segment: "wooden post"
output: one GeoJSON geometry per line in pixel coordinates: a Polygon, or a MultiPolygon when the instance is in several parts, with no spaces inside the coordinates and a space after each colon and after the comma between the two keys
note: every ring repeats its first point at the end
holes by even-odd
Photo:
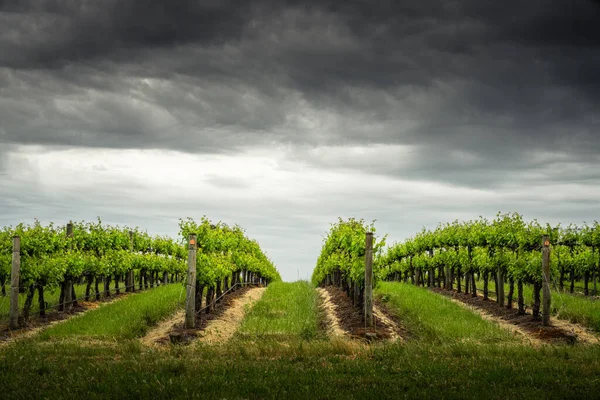
{"type": "MultiPolygon", "coordinates": [[[[595,296],[597,295],[597,278],[596,274],[598,267],[596,264],[593,267],[592,280],[593,278],[593,291],[592,295],[595,296]]],[[[595,246],[592,246],[592,256],[595,252],[595,246]]],[[[600,256],[600,252],[599,250],[599,254],[600,256]]]]}
{"type": "Polygon", "coordinates": [[[195,328],[195,302],[196,272],[196,234],[190,234],[188,244],[188,266],[186,288],[186,304],[185,329],[195,328]]]}
{"type": "MultiPolygon", "coordinates": [[[[128,273],[127,276],[126,284],[127,288],[126,287],[126,292],[134,292],[135,290],[135,283],[134,272],[132,268],[128,273]]],[[[134,232],[130,230],[129,232],[130,244],[130,252],[133,253],[134,249],[134,232]]]]}
{"type": "Polygon", "coordinates": [[[367,327],[373,327],[373,298],[372,285],[373,271],[372,267],[373,257],[373,232],[367,232],[366,235],[365,264],[365,323],[367,327]]]}
{"type": "Polygon", "coordinates": [[[550,307],[551,303],[550,280],[550,249],[549,247],[550,243],[548,235],[543,235],[542,240],[542,261],[543,283],[542,316],[542,321],[544,326],[548,326],[550,323],[550,307]]]}
{"type": "MultiPolygon", "coordinates": [[[[433,266],[431,266],[428,273],[428,286],[431,287],[435,287],[435,270],[433,266]]],[[[433,258],[433,250],[428,250],[428,256],[431,258],[433,258]]]]}
{"type": "Polygon", "coordinates": [[[504,276],[503,274],[500,266],[498,266],[497,271],[497,283],[496,290],[497,298],[497,302],[500,306],[504,306],[505,302],[504,301],[504,276]]]}
{"type": "Polygon", "coordinates": [[[18,329],[19,327],[18,317],[19,309],[19,295],[20,273],[20,236],[14,236],[13,239],[12,267],[11,274],[10,305],[9,324],[9,329],[18,329]]]}
{"type": "MultiPolygon", "coordinates": [[[[73,305],[72,290],[73,280],[72,282],[72,277],[68,276],[65,280],[64,287],[64,308],[65,312],[72,312],[73,305]]],[[[68,239],[70,239],[73,237],[73,226],[72,222],[69,222],[66,227],[66,235],[68,239]]],[[[71,252],[72,250],[72,245],[71,240],[68,241],[68,251],[71,252]]],[[[69,272],[67,270],[67,275],[69,272]]]]}

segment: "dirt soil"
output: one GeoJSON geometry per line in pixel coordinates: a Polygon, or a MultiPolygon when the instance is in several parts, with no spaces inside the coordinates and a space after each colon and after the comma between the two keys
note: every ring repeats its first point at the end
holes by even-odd
{"type": "Polygon", "coordinates": [[[375,318],[375,323],[380,324],[386,327],[389,331],[390,335],[390,339],[394,341],[402,341],[403,343],[405,337],[407,337],[407,332],[403,328],[399,321],[389,310],[386,305],[382,303],[375,299],[374,302],[374,306],[373,310],[375,318]]]}
{"type": "Polygon", "coordinates": [[[541,320],[534,320],[532,314],[528,312],[524,315],[518,315],[518,308],[509,309],[498,305],[494,300],[484,300],[482,296],[473,297],[469,294],[459,293],[455,291],[450,291],[440,288],[431,288],[432,291],[450,297],[454,300],[471,307],[486,319],[495,321],[504,326],[512,325],[515,329],[510,329],[529,338],[532,344],[548,343],[553,344],[567,343],[572,344],[576,342],[588,344],[596,344],[600,343],[600,339],[582,326],[554,318],[550,319],[550,326],[543,326],[541,320]]]}
{"type": "Polygon", "coordinates": [[[337,306],[333,302],[329,293],[326,289],[322,288],[317,288],[317,292],[321,298],[322,309],[323,308],[325,316],[325,329],[330,336],[337,337],[342,337],[347,336],[347,332],[341,328],[341,324],[336,312],[337,306]]]}
{"type": "Polygon", "coordinates": [[[177,326],[182,327],[184,322],[185,314],[185,310],[179,310],[167,319],[161,322],[155,327],[148,332],[144,337],[140,338],[140,342],[144,345],[149,346],[156,346],[162,343],[163,344],[167,343],[170,340],[169,337],[170,332],[177,326]]]}
{"type": "Polygon", "coordinates": [[[367,333],[376,333],[376,340],[401,340],[403,334],[403,330],[383,306],[376,301],[374,305],[374,317],[375,323],[373,328],[366,328],[363,317],[357,308],[352,304],[352,300],[347,296],[345,291],[337,287],[329,286],[322,289],[328,293],[330,300],[335,307],[332,307],[340,324],[346,335],[354,339],[363,340],[367,338],[367,333]]]}
{"type": "Polygon", "coordinates": [[[206,326],[199,340],[204,343],[213,344],[226,342],[233,336],[241,324],[247,310],[262,297],[266,289],[263,286],[258,288],[251,288],[245,292],[242,296],[231,300],[224,312],[218,318],[208,321],[206,326]]]}
{"type": "Polygon", "coordinates": [[[246,304],[251,304],[262,296],[266,288],[245,286],[225,295],[210,313],[201,312],[196,319],[196,329],[183,329],[185,313],[184,309],[179,311],[168,319],[162,322],[149,332],[144,338],[140,339],[143,344],[150,346],[159,346],[171,343],[170,335],[177,335],[189,338],[185,342],[199,338],[203,342],[210,343],[223,342],[229,339],[237,330],[244,316],[246,304]]]}

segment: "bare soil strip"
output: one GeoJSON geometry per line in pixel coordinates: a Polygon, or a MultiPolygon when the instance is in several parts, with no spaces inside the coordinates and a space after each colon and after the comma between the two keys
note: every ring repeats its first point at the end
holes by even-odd
{"type": "Polygon", "coordinates": [[[239,298],[233,299],[232,303],[219,318],[209,322],[203,332],[199,339],[200,342],[211,344],[224,343],[230,339],[235,333],[239,327],[244,317],[247,310],[256,302],[260,299],[267,288],[260,287],[250,289],[239,298]]]}
{"type": "Polygon", "coordinates": [[[403,331],[399,325],[387,311],[385,308],[378,304],[374,305],[375,326],[372,328],[366,328],[363,317],[353,304],[351,300],[341,288],[331,286],[322,289],[329,294],[329,298],[335,307],[334,310],[341,329],[345,331],[347,336],[356,339],[365,339],[368,333],[376,333],[376,340],[401,340],[403,331]]]}
{"type": "Polygon", "coordinates": [[[49,310],[45,317],[34,316],[27,321],[26,326],[18,330],[12,330],[7,329],[0,331],[0,347],[21,339],[29,338],[34,336],[43,330],[71,319],[82,315],[89,311],[121,299],[127,297],[130,293],[122,293],[117,295],[113,295],[109,298],[101,299],[100,301],[92,302],[78,301],[78,305],[73,307],[73,313],[67,313],[55,310],[49,310]]]}
{"type": "Polygon", "coordinates": [[[329,336],[336,337],[343,337],[347,336],[347,332],[342,329],[340,322],[337,316],[336,309],[336,305],[332,301],[331,297],[328,292],[328,291],[323,288],[317,288],[317,291],[322,301],[322,306],[325,312],[325,315],[327,322],[326,328],[329,336]]]}
{"type": "Polygon", "coordinates": [[[155,327],[148,332],[145,336],[140,339],[140,341],[143,345],[150,346],[156,346],[161,343],[165,343],[169,338],[170,332],[177,326],[183,326],[185,315],[185,310],[181,309],[174,314],[169,318],[161,322],[155,327]]]}
{"type": "Polygon", "coordinates": [[[524,343],[530,344],[533,346],[537,347],[543,344],[544,342],[538,339],[531,334],[527,331],[518,327],[518,326],[498,318],[484,311],[469,304],[463,302],[458,299],[454,298],[449,298],[452,302],[468,310],[481,316],[483,319],[497,324],[504,329],[520,337],[524,343]]]}
{"type": "Polygon", "coordinates": [[[513,331],[518,332],[528,338],[532,345],[537,345],[543,343],[549,343],[553,344],[578,342],[586,344],[600,344],[600,339],[582,326],[551,317],[550,326],[543,326],[541,320],[533,320],[532,314],[528,312],[524,315],[518,315],[518,310],[515,308],[509,309],[499,306],[495,301],[489,300],[484,300],[482,296],[473,297],[469,294],[458,293],[454,291],[451,292],[440,288],[432,288],[433,291],[452,298],[456,302],[466,305],[481,315],[486,314],[485,318],[496,322],[503,326],[511,325],[514,327],[513,331]]]}
{"type": "Polygon", "coordinates": [[[380,324],[387,328],[390,334],[390,340],[395,341],[405,341],[401,335],[401,330],[398,324],[387,315],[387,310],[380,305],[374,304],[373,310],[375,318],[375,322],[380,324]]]}
{"type": "Polygon", "coordinates": [[[185,338],[184,344],[197,339],[204,343],[226,342],[237,331],[246,311],[246,307],[251,305],[260,298],[266,289],[246,286],[224,296],[214,307],[210,313],[201,312],[196,318],[196,329],[184,329],[185,310],[180,310],[167,319],[157,325],[140,340],[145,346],[158,347],[163,346],[171,342],[170,335],[178,335],[185,338]]]}
{"type": "Polygon", "coordinates": [[[552,317],[550,319],[550,324],[564,330],[576,335],[577,340],[583,343],[590,344],[600,344],[600,338],[588,329],[585,327],[578,324],[552,317]]]}

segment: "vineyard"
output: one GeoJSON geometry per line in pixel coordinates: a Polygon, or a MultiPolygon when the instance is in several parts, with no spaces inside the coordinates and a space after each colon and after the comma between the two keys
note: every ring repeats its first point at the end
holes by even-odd
{"type": "Polygon", "coordinates": [[[600,224],[567,227],[544,225],[515,214],[499,214],[492,220],[457,221],[419,232],[404,241],[388,245],[388,235],[377,235],[374,224],[358,219],[338,219],[327,232],[310,281],[283,282],[277,269],[256,241],[248,238],[241,227],[203,219],[180,219],[178,237],[153,236],[137,228],[112,226],[97,222],[5,227],[0,233],[0,330],[0,395],[4,398],[38,398],[29,388],[41,388],[44,397],[71,397],[120,397],[333,398],[410,397],[437,398],[532,398],[589,398],[600,388],[600,303],[597,291],[600,251],[600,224]]]}
{"type": "MultiPolygon", "coordinates": [[[[599,309],[595,300],[597,292],[597,276],[600,271],[600,224],[579,226],[571,225],[566,227],[542,225],[536,221],[525,222],[519,214],[498,214],[492,222],[485,219],[463,222],[456,221],[438,226],[434,231],[423,230],[406,240],[383,249],[386,237],[373,244],[372,277],[375,286],[382,281],[402,282],[428,288],[516,324],[527,322],[529,330],[539,329],[545,335],[563,336],[567,340],[575,340],[570,333],[561,328],[550,327],[550,314],[586,325],[590,329],[600,333],[599,309]],[[548,254],[547,277],[544,280],[543,263],[544,246],[548,254]],[[546,317],[541,316],[542,296],[546,299],[546,317]],[[543,320],[541,324],[530,324],[523,316],[530,314],[533,321],[543,320]],[[497,307],[488,302],[493,295],[497,307]],[[546,282],[546,294],[541,295],[546,282]]],[[[350,219],[333,225],[325,241],[312,278],[314,284],[321,286],[338,286],[345,290],[357,310],[368,319],[364,296],[365,272],[365,243],[367,232],[374,232],[374,227],[361,220],[350,219]]]]}
{"type": "MultiPolygon", "coordinates": [[[[526,224],[519,214],[502,214],[492,221],[484,220],[453,223],[439,226],[435,231],[422,231],[409,240],[391,247],[380,259],[382,279],[410,281],[418,285],[439,286],[451,289],[455,283],[457,291],[476,294],[477,288],[476,277],[483,279],[483,295],[487,299],[489,278],[493,279],[498,290],[498,303],[503,306],[506,300],[508,307],[512,307],[515,283],[517,284],[519,312],[523,312],[523,284],[531,284],[534,288],[534,297],[538,299],[542,284],[542,236],[546,234],[551,244],[550,274],[553,285],[563,291],[567,275],[570,293],[574,292],[576,281],[583,280],[583,295],[597,295],[597,275],[599,271],[600,239],[600,225],[578,227],[571,224],[565,228],[540,225],[536,220],[526,224]],[[506,299],[503,285],[507,279],[511,284],[506,299]],[[590,292],[590,281],[594,287],[590,292]]],[[[540,311],[536,302],[535,315],[540,311]]]]}
{"type": "Polygon", "coordinates": [[[185,280],[187,252],[185,240],[191,230],[197,233],[201,245],[196,267],[196,286],[198,295],[195,300],[197,308],[201,308],[203,295],[206,287],[206,303],[209,307],[230,286],[240,283],[254,282],[264,284],[281,278],[274,266],[261,250],[257,243],[247,238],[239,226],[230,227],[221,223],[213,224],[205,217],[198,223],[190,219],[179,221],[181,239],[158,236],[153,237],[137,228],[116,227],[103,224],[100,219],[93,223],[70,223],[64,226],[47,225],[43,226],[37,221],[32,225],[21,224],[15,227],[4,227],[0,233],[0,281],[3,299],[0,305],[0,327],[2,322],[8,323],[7,284],[24,297],[19,313],[19,320],[10,320],[11,329],[15,329],[27,323],[37,294],[36,310],[40,317],[45,317],[49,307],[68,312],[78,307],[80,302],[105,299],[122,292],[129,293],[185,280]],[[15,251],[19,253],[18,285],[11,285],[11,271],[15,251]],[[48,301],[47,292],[51,292],[57,303],[50,305],[48,301]]]}

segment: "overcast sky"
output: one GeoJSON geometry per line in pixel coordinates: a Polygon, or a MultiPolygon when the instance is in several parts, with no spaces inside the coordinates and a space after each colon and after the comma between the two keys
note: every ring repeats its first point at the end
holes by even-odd
{"type": "Polygon", "coordinates": [[[600,3],[592,0],[339,1],[111,0],[0,0],[0,226],[40,219],[44,222],[101,218],[107,222],[140,226],[153,234],[178,235],[178,217],[207,217],[245,227],[249,236],[256,238],[287,280],[309,278],[328,227],[338,216],[377,219],[378,234],[389,233],[389,242],[404,240],[424,226],[434,228],[438,222],[492,216],[498,211],[515,211],[544,222],[580,223],[600,218],[600,3]]]}

